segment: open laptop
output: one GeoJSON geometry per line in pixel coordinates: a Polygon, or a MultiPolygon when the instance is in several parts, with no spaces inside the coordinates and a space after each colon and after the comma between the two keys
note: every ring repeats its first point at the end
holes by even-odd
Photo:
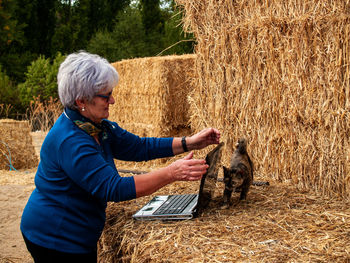
{"type": "Polygon", "coordinates": [[[211,200],[215,190],[218,172],[218,164],[220,163],[221,155],[221,150],[224,143],[222,142],[206,155],[206,161],[209,166],[208,170],[202,177],[199,190],[197,194],[167,195],[156,196],[133,215],[133,218],[137,220],[154,220],[158,219],[163,220],[180,220],[191,219],[198,216],[208,205],[211,200]]]}

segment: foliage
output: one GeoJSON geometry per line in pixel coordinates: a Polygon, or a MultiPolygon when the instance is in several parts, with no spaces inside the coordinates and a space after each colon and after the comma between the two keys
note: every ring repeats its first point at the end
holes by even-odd
{"type": "Polygon", "coordinates": [[[28,106],[34,97],[39,97],[40,95],[41,100],[46,101],[51,98],[58,98],[57,83],[57,74],[60,63],[66,58],[59,53],[51,63],[51,60],[41,56],[30,65],[26,74],[26,81],[18,86],[20,91],[20,95],[21,101],[24,106],[28,106]]]}
{"type": "Polygon", "coordinates": [[[12,15],[14,11],[17,8],[16,1],[12,0],[2,1],[0,0],[0,52],[0,56],[4,55],[5,52],[7,47],[10,46],[13,41],[21,41],[23,36],[21,31],[22,27],[18,24],[18,22],[14,16],[12,15]]]}
{"type": "Polygon", "coordinates": [[[37,58],[38,57],[34,54],[28,51],[24,51],[23,53],[19,53],[12,49],[6,53],[2,55],[4,56],[0,56],[0,65],[2,65],[3,69],[6,69],[6,72],[12,81],[14,85],[21,82],[25,81],[25,72],[28,66],[31,62],[37,58]]]}
{"type": "Polygon", "coordinates": [[[17,2],[18,1],[14,0],[0,1],[0,65],[2,65],[2,69],[6,69],[8,77],[19,77],[23,74],[22,63],[27,57],[25,56],[21,59],[17,59],[17,56],[13,52],[14,47],[22,45],[24,40],[24,36],[23,31],[24,25],[19,22],[14,14],[18,8],[17,2]]]}
{"type": "MultiPolygon", "coordinates": [[[[142,5],[137,6],[130,6],[119,13],[116,17],[116,22],[112,31],[105,30],[101,30],[96,33],[89,42],[87,49],[90,52],[98,54],[113,62],[125,59],[140,57],[155,56],[159,54],[167,55],[172,54],[184,54],[193,52],[193,42],[192,35],[185,36],[181,28],[182,13],[173,6],[169,5],[169,10],[163,10],[158,17],[162,17],[157,24],[154,20],[153,30],[150,23],[143,24],[145,20],[142,5]]],[[[145,12],[149,15],[152,16],[152,12],[145,12]]]]}
{"type": "Polygon", "coordinates": [[[159,33],[163,33],[164,31],[164,24],[165,20],[160,8],[160,1],[158,0],[140,0],[140,7],[141,11],[142,23],[143,23],[146,35],[150,35],[155,32],[159,33]]]}
{"type": "Polygon", "coordinates": [[[3,118],[14,118],[15,116],[16,111],[21,110],[15,105],[20,105],[20,103],[18,93],[16,87],[15,87],[10,79],[2,69],[0,64],[0,117],[3,118]]]}
{"type": "Polygon", "coordinates": [[[111,33],[106,30],[101,30],[91,39],[87,48],[88,52],[99,54],[112,62],[127,58],[139,57],[143,56],[147,53],[146,49],[145,34],[139,10],[130,7],[119,13],[116,17],[117,21],[111,33]]]}

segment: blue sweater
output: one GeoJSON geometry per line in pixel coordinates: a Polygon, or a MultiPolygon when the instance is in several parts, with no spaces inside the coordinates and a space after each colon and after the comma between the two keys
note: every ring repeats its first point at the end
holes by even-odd
{"type": "Polygon", "coordinates": [[[97,242],[102,232],[105,221],[105,211],[108,201],[122,201],[136,198],[134,177],[120,177],[114,163],[114,158],[127,161],[145,161],[157,158],[173,156],[172,147],[172,138],[141,138],[119,127],[116,123],[105,120],[103,122],[104,131],[99,133],[100,145],[88,134],[73,123],[72,119],[87,120],[77,112],[67,109],[65,113],[60,116],[44,140],[40,154],[40,161],[35,178],[35,189],[31,195],[23,212],[21,223],[21,231],[31,242],[47,248],[70,253],[86,253],[96,250],[97,242]]]}

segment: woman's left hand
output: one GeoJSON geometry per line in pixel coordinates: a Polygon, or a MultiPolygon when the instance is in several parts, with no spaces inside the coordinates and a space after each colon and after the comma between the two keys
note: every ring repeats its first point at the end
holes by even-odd
{"type": "Polygon", "coordinates": [[[190,137],[187,137],[186,140],[187,146],[189,150],[201,149],[209,145],[214,144],[219,144],[220,142],[220,131],[214,128],[206,128],[190,137]]]}

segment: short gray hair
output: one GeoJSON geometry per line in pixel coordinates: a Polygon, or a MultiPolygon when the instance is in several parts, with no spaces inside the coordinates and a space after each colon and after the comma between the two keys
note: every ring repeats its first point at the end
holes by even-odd
{"type": "Polygon", "coordinates": [[[117,85],[119,78],[118,72],[116,70],[107,60],[97,55],[82,51],[68,55],[64,61],[60,65],[57,77],[58,88],[58,92],[62,105],[71,109],[77,109],[76,99],[86,99],[89,101],[93,100],[94,95],[103,90],[112,90],[117,85]]]}

